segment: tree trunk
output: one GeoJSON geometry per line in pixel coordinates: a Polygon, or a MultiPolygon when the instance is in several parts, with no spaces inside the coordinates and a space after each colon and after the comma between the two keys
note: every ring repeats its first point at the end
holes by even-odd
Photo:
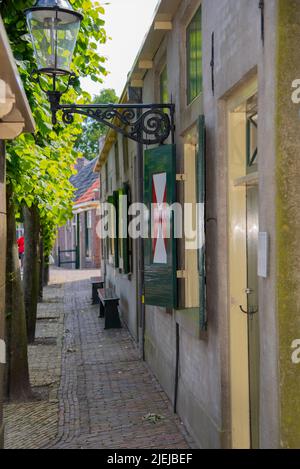
{"type": "Polygon", "coordinates": [[[24,217],[25,246],[23,284],[24,284],[24,289],[25,307],[27,327],[27,335],[29,344],[34,342],[36,325],[37,310],[39,287],[39,263],[40,259],[39,254],[39,216],[38,209],[34,204],[30,207],[25,206],[23,211],[24,217]]]}
{"type": "Polygon", "coordinates": [[[15,212],[14,205],[11,199],[12,190],[9,184],[7,187],[7,258],[6,277],[7,281],[6,286],[6,327],[7,361],[6,384],[5,388],[6,394],[9,400],[22,401],[28,399],[31,395],[28,366],[26,321],[24,303],[24,298],[21,280],[21,276],[16,239],[16,233],[15,212]]]}
{"type": "Polygon", "coordinates": [[[50,256],[45,256],[44,259],[43,279],[43,287],[48,286],[49,282],[50,274],[49,257],[50,256]]]}
{"type": "Polygon", "coordinates": [[[38,301],[41,302],[43,301],[43,296],[44,278],[44,265],[45,261],[44,256],[44,246],[42,237],[40,237],[39,252],[39,288],[38,301]]]}

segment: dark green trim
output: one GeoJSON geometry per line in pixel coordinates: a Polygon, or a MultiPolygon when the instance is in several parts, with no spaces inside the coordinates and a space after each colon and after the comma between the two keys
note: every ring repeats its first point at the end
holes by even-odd
{"type": "MultiPolygon", "coordinates": [[[[177,298],[177,268],[176,241],[174,238],[174,221],[173,216],[170,219],[171,238],[167,240],[167,264],[153,264],[153,251],[151,233],[151,220],[149,216],[149,238],[144,240],[144,261],[145,295],[145,303],[149,305],[159,306],[173,309],[177,307],[178,303],[177,298]]],[[[176,150],[175,145],[164,145],[153,149],[145,151],[144,192],[144,202],[150,211],[152,200],[152,192],[153,174],[166,173],[167,177],[167,195],[166,200],[169,205],[173,204],[176,200],[176,150]]]]}
{"type": "Polygon", "coordinates": [[[122,190],[122,194],[127,197],[127,208],[126,206],[127,214],[127,237],[122,239],[123,245],[123,270],[124,274],[129,274],[130,272],[130,264],[129,247],[129,243],[128,222],[128,210],[129,206],[130,190],[129,186],[126,182],[122,190]]]}
{"type": "Polygon", "coordinates": [[[80,241],[80,216],[81,215],[77,214],[77,227],[76,225],[77,233],[77,244],[76,248],[77,252],[76,257],[76,269],[79,270],[80,268],[80,254],[81,250],[80,241]]]}
{"type": "Polygon", "coordinates": [[[207,319],[206,296],[206,252],[205,248],[206,216],[206,141],[205,118],[204,116],[200,116],[198,125],[199,133],[199,145],[196,172],[197,170],[197,183],[198,203],[203,205],[204,209],[203,214],[204,218],[203,227],[204,231],[202,234],[204,240],[204,244],[198,251],[198,260],[199,282],[199,297],[200,319],[200,331],[207,331],[207,319]]]}
{"type": "MultiPolygon", "coordinates": [[[[113,235],[109,237],[108,240],[107,260],[110,262],[110,255],[112,255],[112,246],[114,242],[114,234],[110,231],[108,232],[112,234],[113,235]]],[[[114,206],[114,200],[113,196],[108,196],[107,201],[107,203],[114,206]]],[[[110,225],[109,230],[113,229],[112,228],[110,225]]],[[[109,221],[111,224],[111,220],[109,217],[109,221]]]]}
{"type": "Polygon", "coordinates": [[[116,217],[115,222],[116,231],[114,240],[115,254],[115,268],[119,268],[119,191],[114,191],[113,194],[113,204],[115,208],[115,213],[116,217]]]}
{"type": "Polygon", "coordinates": [[[89,238],[88,220],[88,211],[86,211],[85,214],[85,257],[89,257],[89,255],[91,252],[91,247],[89,241],[90,241],[89,238]]]}

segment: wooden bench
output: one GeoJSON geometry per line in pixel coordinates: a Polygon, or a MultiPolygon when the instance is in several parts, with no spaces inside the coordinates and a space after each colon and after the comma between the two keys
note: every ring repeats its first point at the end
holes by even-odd
{"type": "Polygon", "coordinates": [[[100,305],[100,313],[99,318],[105,318],[105,329],[118,329],[122,327],[121,322],[119,316],[119,302],[120,298],[116,296],[115,290],[111,288],[102,288],[97,291],[99,299],[100,305]]]}
{"type": "Polygon", "coordinates": [[[92,288],[92,305],[99,304],[99,298],[97,292],[98,289],[102,289],[104,286],[104,282],[102,278],[100,277],[93,277],[89,280],[91,280],[92,288]]]}

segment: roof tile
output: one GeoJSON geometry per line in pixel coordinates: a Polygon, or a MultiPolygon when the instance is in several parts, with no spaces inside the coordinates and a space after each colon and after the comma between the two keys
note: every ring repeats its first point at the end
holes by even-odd
{"type": "MultiPolygon", "coordinates": [[[[93,185],[97,180],[99,185],[99,174],[93,172],[93,170],[98,158],[96,158],[91,161],[88,161],[78,172],[78,173],[70,178],[70,181],[76,190],[75,193],[74,202],[78,203],[79,200],[85,195],[88,190],[92,188],[93,185]]],[[[94,200],[93,198],[89,200],[94,200]]]]}

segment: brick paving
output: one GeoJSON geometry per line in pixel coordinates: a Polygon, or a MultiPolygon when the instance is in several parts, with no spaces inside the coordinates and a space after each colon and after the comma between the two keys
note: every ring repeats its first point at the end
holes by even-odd
{"type": "Polygon", "coordinates": [[[12,404],[6,404],[4,409],[5,427],[5,449],[16,449],[20,448],[35,449],[47,446],[57,436],[58,394],[61,372],[61,351],[64,326],[63,304],[64,298],[64,290],[62,285],[52,285],[44,291],[44,302],[39,304],[35,343],[28,347],[30,378],[34,398],[31,402],[12,404]]]}
{"type": "Polygon", "coordinates": [[[40,400],[24,404],[10,405],[6,406],[6,448],[100,449],[141,448],[164,449],[185,449],[194,446],[179,419],[173,414],[169,401],[160,386],[147,367],[139,358],[139,354],[126,328],[119,330],[104,331],[103,319],[98,319],[98,306],[91,306],[91,288],[88,280],[93,274],[86,271],[72,273],[60,270],[52,272],[52,282],[65,282],[46,289],[46,299],[39,309],[38,331],[36,344],[29,348],[31,381],[35,392],[40,392],[40,400]],[[155,424],[145,418],[149,413],[161,417],[155,424]]]}

